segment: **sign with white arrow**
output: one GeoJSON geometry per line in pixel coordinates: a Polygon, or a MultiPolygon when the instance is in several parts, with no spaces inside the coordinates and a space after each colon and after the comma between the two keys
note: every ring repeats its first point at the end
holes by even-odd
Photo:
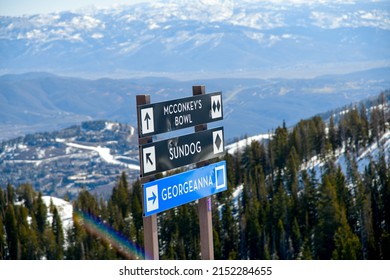
{"type": "Polygon", "coordinates": [[[144,172],[148,173],[156,170],[156,159],[155,148],[156,147],[153,146],[143,149],[142,153],[143,157],[142,156],[143,168],[144,172]]]}
{"type": "Polygon", "coordinates": [[[145,108],[140,111],[141,117],[141,126],[144,132],[147,133],[154,133],[154,121],[153,123],[154,117],[154,113],[153,108],[145,108]]]}
{"type": "Polygon", "coordinates": [[[219,127],[212,129],[198,132],[147,144],[140,146],[141,152],[141,176],[146,176],[176,168],[190,164],[199,162],[225,155],[224,140],[224,131],[223,127],[219,127]]]}
{"type": "Polygon", "coordinates": [[[153,181],[143,185],[144,189],[144,215],[149,216],[196,200],[205,197],[221,192],[227,189],[226,161],[222,161],[210,165],[153,181]]]}
{"type": "Polygon", "coordinates": [[[218,121],[223,119],[222,93],[220,92],[206,94],[193,96],[164,102],[141,105],[137,107],[138,115],[139,137],[143,137],[194,126],[211,122],[218,121]]]}

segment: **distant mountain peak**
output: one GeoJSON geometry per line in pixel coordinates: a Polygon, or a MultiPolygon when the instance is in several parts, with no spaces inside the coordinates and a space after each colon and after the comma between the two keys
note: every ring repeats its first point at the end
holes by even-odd
{"type": "Polygon", "coordinates": [[[59,73],[114,73],[164,72],[173,73],[210,71],[216,73],[238,71],[242,73],[267,70],[278,72],[282,69],[293,69],[299,65],[337,64],[339,69],[347,62],[371,63],[372,61],[389,60],[390,52],[387,47],[387,39],[390,35],[390,16],[385,2],[360,2],[345,4],[341,2],[310,2],[306,4],[302,1],[236,1],[204,0],[202,1],[181,1],[155,2],[109,8],[16,17],[0,17],[0,47],[2,51],[0,55],[0,71],[4,72],[49,71],[59,73]]]}

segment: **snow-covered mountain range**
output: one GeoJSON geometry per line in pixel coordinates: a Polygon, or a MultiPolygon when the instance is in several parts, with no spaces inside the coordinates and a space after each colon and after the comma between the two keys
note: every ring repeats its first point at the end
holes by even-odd
{"type": "Polygon", "coordinates": [[[0,71],[4,73],[35,71],[43,71],[70,75],[125,77],[133,75],[166,75],[188,79],[195,77],[225,76],[288,77],[311,77],[321,74],[348,72],[390,65],[390,6],[388,1],[302,1],[298,0],[282,1],[273,0],[259,1],[238,1],[226,0],[204,1],[170,0],[107,8],[14,17],[0,17],[0,71]]]}
{"type": "Polygon", "coordinates": [[[315,1],[289,0],[242,1],[222,0],[205,1],[169,0],[101,8],[45,14],[0,17],[0,74],[7,74],[0,77],[0,141],[36,131],[50,131],[89,120],[109,119],[136,125],[135,94],[151,94],[153,102],[177,98],[191,95],[191,85],[204,84],[207,92],[222,91],[224,97],[226,134],[231,138],[262,133],[279,125],[284,118],[291,125],[303,118],[377,94],[389,88],[390,42],[390,6],[388,1],[315,1]],[[8,75],[22,72],[35,72],[27,75],[8,75]],[[351,76],[344,73],[359,72],[351,76]],[[318,76],[328,74],[339,76],[318,76]],[[50,74],[60,74],[61,78],[50,74]]]}

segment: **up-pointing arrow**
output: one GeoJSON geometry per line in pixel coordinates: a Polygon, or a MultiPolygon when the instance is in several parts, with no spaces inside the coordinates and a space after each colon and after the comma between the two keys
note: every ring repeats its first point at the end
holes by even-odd
{"type": "Polygon", "coordinates": [[[145,117],[144,121],[146,121],[147,126],[147,130],[149,130],[149,122],[151,119],[151,117],[150,117],[148,112],[147,111],[145,117]]]}
{"type": "Polygon", "coordinates": [[[154,131],[154,112],[153,107],[149,107],[147,108],[141,109],[140,115],[141,123],[141,129],[142,134],[153,133],[154,131]]]}

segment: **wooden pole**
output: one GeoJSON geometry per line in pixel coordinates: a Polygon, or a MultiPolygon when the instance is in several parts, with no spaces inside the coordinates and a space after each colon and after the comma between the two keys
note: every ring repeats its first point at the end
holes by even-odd
{"type": "MultiPolygon", "coordinates": [[[[158,238],[157,219],[157,215],[155,214],[147,217],[143,216],[144,236],[144,241],[145,259],[159,260],[158,238]]],[[[145,104],[150,104],[150,95],[136,95],[136,102],[137,106],[145,104]]],[[[148,137],[139,138],[139,145],[147,144],[152,142],[152,136],[146,136],[148,137]]],[[[151,176],[149,177],[140,177],[141,184],[145,184],[155,178],[151,176]]],[[[142,168],[141,164],[141,160],[142,156],[141,153],[141,149],[139,149],[140,155],[139,153],[140,163],[140,168],[142,168]]],[[[142,197],[142,210],[144,213],[144,200],[142,197]]],[[[138,119],[138,124],[141,124],[140,115],[137,115],[138,119]]]]}
{"type": "MultiPolygon", "coordinates": [[[[200,231],[201,255],[202,260],[213,260],[214,258],[213,238],[212,225],[211,199],[211,196],[199,199],[198,204],[198,210],[200,231]]],[[[198,95],[205,94],[205,86],[193,86],[193,96],[198,95]]],[[[201,131],[203,130],[207,130],[207,124],[204,124],[195,126],[195,132],[201,131]]],[[[198,168],[205,165],[205,161],[197,164],[198,168]]]]}

